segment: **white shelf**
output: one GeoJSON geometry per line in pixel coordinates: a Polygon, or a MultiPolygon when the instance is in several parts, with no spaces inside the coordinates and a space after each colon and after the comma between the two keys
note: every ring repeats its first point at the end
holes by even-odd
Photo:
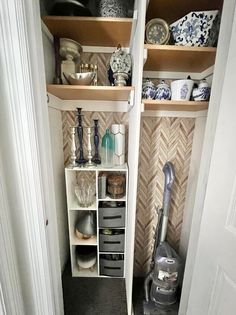
{"type": "Polygon", "coordinates": [[[77,204],[75,199],[74,203],[73,201],[69,207],[70,212],[71,210],[74,211],[97,211],[96,202],[95,200],[94,204],[89,207],[86,207],[84,208],[78,205],[78,202],[77,204]]]}
{"type": "Polygon", "coordinates": [[[117,202],[122,201],[126,201],[126,196],[125,196],[122,198],[117,199],[111,198],[107,196],[107,197],[102,199],[98,199],[98,201],[112,201],[117,202]]]}
{"type": "Polygon", "coordinates": [[[72,270],[72,276],[75,277],[98,277],[97,264],[96,264],[94,268],[94,270],[86,269],[82,269],[80,271],[76,265],[72,270]]]}
{"type": "Polygon", "coordinates": [[[75,245],[90,246],[97,246],[97,237],[95,237],[88,239],[78,239],[74,233],[72,232],[70,232],[70,241],[71,245],[75,245]]]}
{"type": "Polygon", "coordinates": [[[110,168],[107,168],[101,165],[98,165],[93,167],[81,166],[83,167],[76,166],[78,167],[71,167],[70,165],[66,167],[66,170],[71,171],[106,171],[110,172],[115,171],[126,171],[128,170],[128,166],[126,162],[124,165],[118,166],[114,166],[110,168]]]}

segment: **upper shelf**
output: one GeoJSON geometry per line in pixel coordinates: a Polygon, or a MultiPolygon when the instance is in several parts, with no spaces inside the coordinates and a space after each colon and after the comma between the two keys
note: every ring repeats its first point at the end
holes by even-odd
{"type": "Polygon", "coordinates": [[[128,47],[130,43],[131,30],[132,26],[132,18],[116,18],[94,17],[79,17],[57,16],[46,16],[42,18],[42,19],[50,31],[54,36],[61,37],[70,38],[77,41],[82,45],[89,46],[100,46],[115,47],[119,44],[123,47],[128,47]]]}
{"type": "Polygon", "coordinates": [[[221,10],[223,5],[223,0],[216,0],[212,1],[200,0],[197,1],[183,0],[177,2],[172,0],[150,0],[147,12],[147,22],[151,19],[156,17],[164,19],[167,23],[172,23],[187,14],[192,11],[216,10],[216,9],[221,10]]]}
{"type": "Polygon", "coordinates": [[[153,71],[162,71],[185,72],[201,72],[214,65],[216,53],[216,48],[212,47],[199,47],[187,46],[165,45],[157,45],[145,44],[145,49],[147,49],[147,60],[144,66],[144,70],[153,71]]]}
{"type": "Polygon", "coordinates": [[[130,86],[118,87],[120,86],[93,86],[71,85],[58,85],[48,84],[47,87],[47,92],[48,92],[63,100],[93,100],[116,101],[128,101],[131,91],[135,89],[130,86]]]}
{"type": "Polygon", "coordinates": [[[155,100],[143,99],[142,101],[144,105],[144,110],[155,110],[174,111],[191,111],[195,112],[196,111],[207,110],[208,108],[209,103],[204,101],[205,102],[189,101],[183,101],[163,100],[155,100]]]}

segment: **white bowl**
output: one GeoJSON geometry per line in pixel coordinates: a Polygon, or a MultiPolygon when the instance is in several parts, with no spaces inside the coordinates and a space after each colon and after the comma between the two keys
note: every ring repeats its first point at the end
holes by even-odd
{"type": "Polygon", "coordinates": [[[171,100],[182,101],[189,101],[192,91],[194,83],[194,81],[190,79],[187,79],[183,80],[176,80],[171,82],[171,100]]]}
{"type": "Polygon", "coordinates": [[[81,255],[77,254],[76,261],[77,261],[77,265],[82,269],[87,269],[91,268],[96,264],[97,258],[96,253],[92,254],[84,255],[81,255]]]}
{"type": "Polygon", "coordinates": [[[69,84],[74,85],[91,85],[95,77],[96,73],[94,72],[86,72],[82,73],[77,73],[65,74],[64,72],[64,75],[69,83],[69,84]]]}

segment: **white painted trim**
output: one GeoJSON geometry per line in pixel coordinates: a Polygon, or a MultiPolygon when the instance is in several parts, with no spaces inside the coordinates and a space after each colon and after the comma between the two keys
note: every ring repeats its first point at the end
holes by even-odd
{"type": "Polygon", "coordinates": [[[127,112],[129,107],[129,105],[127,101],[100,101],[92,100],[94,101],[88,100],[62,100],[49,93],[48,92],[49,100],[48,106],[55,109],[62,111],[76,111],[76,107],[80,107],[84,108],[84,111],[111,112],[127,112]]]}
{"type": "MultiPolygon", "coordinates": [[[[193,80],[201,80],[213,74],[214,70],[214,66],[212,66],[200,73],[179,72],[163,71],[144,71],[143,73],[143,77],[146,78],[155,79],[153,78],[164,79],[169,79],[176,80],[186,78],[190,75],[193,80]]],[[[143,49],[146,51],[147,51],[147,49],[143,49]]]]}
{"type": "Polygon", "coordinates": [[[131,50],[133,45],[134,35],[136,30],[137,24],[138,15],[138,11],[135,9],[133,12],[133,18],[132,23],[131,34],[130,39],[131,37],[130,44],[130,48],[131,50]]]}
{"type": "MultiPolygon", "coordinates": [[[[144,66],[147,60],[148,56],[148,51],[145,47],[144,49],[143,56],[143,66],[144,66]]],[[[143,77],[146,77],[144,75],[145,71],[143,71],[143,77]]],[[[151,73],[154,71],[150,71],[151,73]]],[[[146,72],[150,73],[147,71],[146,71],[146,72]]],[[[148,75],[147,77],[149,77],[148,75]]]]}
{"type": "Polygon", "coordinates": [[[212,75],[213,75],[214,71],[214,66],[213,66],[209,68],[200,73],[199,78],[199,80],[205,79],[206,78],[212,75]]]}
{"type": "Polygon", "coordinates": [[[97,46],[83,46],[83,52],[86,53],[106,53],[110,54],[114,52],[115,51],[117,47],[113,47],[97,46]]]}
{"type": "Polygon", "coordinates": [[[161,71],[144,71],[143,73],[143,77],[146,78],[155,79],[153,78],[164,79],[171,79],[176,80],[186,78],[190,75],[193,80],[199,80],[201,76],[201,74],[199,73],[179,72],[161,71]]]}
{"type": "Polygon", "coordinates": [[[141,66],[144,59],[143,53],[145,20],[146,6],[146,1],[141,1],[135,0],[135,9],[138,10],[138,16],[136,30],[134,35],[131,53],[133,60],[132,79],[132,83],[135,87],[134,101],[134,105],[129,112],[129,141],[128,146],[129,152],[128,156],[129,172],[128,204],[128,228],[126,232],[127,244],[126,252],[128,253],[127,259],[127,263],[125,267],[126,295],[127,299],[127,309],[128,315],[132,315],[132,300],[133,278],[134,245],[135,241],[136,206],[137,192],[138,170],[139,143],[140,131],[140,122],[141,116],[140,105],[142,85],[142,74],[143,70],[141,66]]]}
{"type": "Polygon", "coordinates": [[[64,111],[63,106],[63,101],[57,97],[52,94],[48,93],[47,94],[47,99],[48,107],[58,110],[62,111],[63,109],[64,111]]]}
{"type": "Polygon", "coordinates": [[[208,112],[207,110],[197,111],[196,112],[190,111],[171,111],[153,110],[144,110],[144,112],[142,112],[142,116],[145,117],[182,117],[191,118],[206,117],[208,112]]]}
{"type": "Polygon", "coordinates": [[[222,92],[222,87],[224,80],[230,42],[232,30],[232,24],[234,19],[235,5],[235,0],[231,1],[224,1],[219,38],[216,59],[215,68],[212,85],[212,90],[208,113],[204,142],[203,147],[202,158],[196,192],[195,203],[193,213],[191,232],[190,236],[183,283],[182,294],[180,302],[179,315],[192,315],[187,312],[188,307],[189,295],[191,287],[196,253],[198,245],[200,225],[201,225],[202,214],[205,197],[207,182],[209,174],[213,144],[218,116],[222,92]]]}
{"type": "Polygon", "coordinates": [[[42,33],[46,35],[46,36],[49,40],[50,41],[53,43],[53,36],[44,22],[41,20],[41,27],[42,33]]]}
{"type": "Polygon", "coordinates": [[[53,202],[53,183],[51,162],[49,148],[49,134],[45,86],[41,32],[40,10],[38,1],[22,0],[13,0],[1,3],[1,13],[2,43],[4,58],[4,70],[2,74],[7,83],[8,88],[7,95],[9,96],[8,101],[1,109],[1,116],[4,110],[8,121],[7,131],[11,139],[8,146],[11,151],[9,161],[5,161],[5,168],[11,160],[11,170],[9,167],[8,181],[14,178],[13,186],[9,187],[11,215],[18,214],[19,222],[14,221],[15,242],[21,245],[17,247],[18,259],[18,266],[21,271],[21,283],[24,283],[22,293],[24,297],[25,309],[25,314],[63,314],[62,291],[60,273],[58,243],[56,237],[55,225],[53,221],[55,209],[53,202]],[[49,218],[50,229],[45,227],[45,218],[49,218]],[[11,204],[16,198],[18,203],[11,204]],[[14,176],[10,175],[14,169],[14,176]],[[16,186],[13,194],[13,187],[16,186]]]}

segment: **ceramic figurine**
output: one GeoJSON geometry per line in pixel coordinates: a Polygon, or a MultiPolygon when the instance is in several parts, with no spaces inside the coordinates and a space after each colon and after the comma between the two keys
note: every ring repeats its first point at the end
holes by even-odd
{"type": "Polygon", "coordinates": [[[175,45],[198,46],[215,46],[218,36],[220,20],[219,11],[217,10],[212,11],[199,11],[191,12],[185,16],[170,25],[170,29],[175,43],[175,45]]]}
{"type": "Polygon", "coordinates": [[[143,83],[142,92],[142,98],[145,99],[154,99],[156,91],[156,88],[153,82],[148,79],[143,83]]]}
{"type": "Polygon", "coordinates": [[[194,88],[192,94],[194,102],[195,101],[208,101],[210,97],[210,88],[208,84],[204,78],[199,84],[197,88],[194,88]]]}
{"type": "Polygon", "coordinates": [[[170,100],[171,98],[171,90],[168,84],[167,85],[163,79],[160,84],[157,85],[155,94],[154,99],[159,100],[170,100]]]}

